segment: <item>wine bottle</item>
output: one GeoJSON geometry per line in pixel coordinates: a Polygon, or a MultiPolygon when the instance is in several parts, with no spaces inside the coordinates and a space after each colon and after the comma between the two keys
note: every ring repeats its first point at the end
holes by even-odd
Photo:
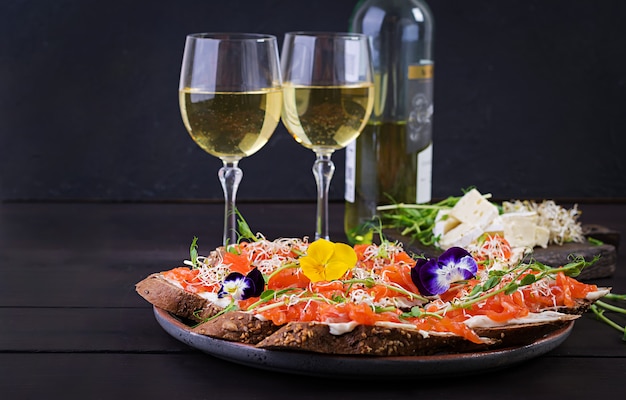
{"type": "Polygon", "coordinates": [[[433,42],[433,16],[427,4],[421,0],[364,0],[357,4],[351,18],[350,31],[369,35],[371,40],[375,90],[374,109],[367,125],[357,139],[349,144],[346,149],[345,207],[344,228],[348,239],[352,244],[372,241],[372,224],[376,224],[376,207],[383,204],[396,203],[426,203],[431,200],[432,182],[432,134],[434,65],[432,52],[433,42]]]}

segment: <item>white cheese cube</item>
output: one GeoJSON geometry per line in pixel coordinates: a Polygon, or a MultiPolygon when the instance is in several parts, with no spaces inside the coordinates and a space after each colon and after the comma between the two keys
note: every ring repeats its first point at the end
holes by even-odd
{"type": "Polygon", "coordinates": [[[450,215],[457,219],[463,223],[469,224],[483,229],[488,226],[499,213],[497,207],[484,198],[476,189],[472,189],[464,195],[450,211],[450,215]]]}
{"type": "Polygon", "coordinates": [[[493,220],[484,230],[485,233],[492,234],[504,235],[504,225],[500,216],[498,214],[493,220]]]}
{"type": "Polygon", "coordinates": [[[455,227],[461,222],[453,217],[449,215],[450,210],[439,210],[435,219],[435,223],[433,227],[433,234],[435,237],[442,236],[455,227]]]}
{"type": "Polygon", "coordinates": [[[465,247],[477,239],[482,235],[483,231],[481,228],[467,223],[461,223],[443,235],[439,242],[440,247],[445,250],[451,247],[457,246],[460,247],[465,247]]]}
{"type": "Polygon", "coordinates": [[[535,241],[537,246],[541,246],[542,248],[546,248],[548,245],[549,240],[550,236],[550,231],[548,228],[541,226],[537,225],[535,231],[535,241]]]}
{"type": "Polygon", "coordinates": [[[534,212],[514,212],[500,215],[504,226],[504,237],[512,247],[526,247],[533,248],[536,244],[535,237],[535,233],[537,225],[537,214],[534,212]]]}

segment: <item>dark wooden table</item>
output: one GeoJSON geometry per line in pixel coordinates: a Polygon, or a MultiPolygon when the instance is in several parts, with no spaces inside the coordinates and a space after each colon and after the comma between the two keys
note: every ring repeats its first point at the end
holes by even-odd
{"type": "MultiPolygon", "coordinates": [[[[169,336],[156,322],[151,307],[135,293],[134,284],[150,273],[175,267],[186,259],[193,236],[199,236],[199,253],[207,252],[221,241],[222,204],[190,204],[10,203],[0,205],[0,399],[58,399],[62,398],[115,399],[145,398],[158,399],[292,399],[349,398],[360,399],[431,398],[435,399],[534,398],[622,398],[626,391],[626,345],[617,331],[598,321],[589,313],[577,321],[571,334],[561,346],[545,355],[493,372],[433,379],[408,379],[392,382],[334,380],[272,372],[240,365],[205,355],[169,336]]],[[[254,231],[262,231],[267,238],[311,236],[314,225],[314,205],[307,203],[242,203],[239,207],[254,231]]],[[[583,222],[602,225],[626,233],[626,204],[579,204],[583,222]]],[[[616,271],[612,277],[593,281],[600,285],[613,287],[615,293],[626,293],[626,246],[620,246],[616,271]]],[[[344,241],[342,228],[343,204],[331,204],[331,239],[344,241]]]]}

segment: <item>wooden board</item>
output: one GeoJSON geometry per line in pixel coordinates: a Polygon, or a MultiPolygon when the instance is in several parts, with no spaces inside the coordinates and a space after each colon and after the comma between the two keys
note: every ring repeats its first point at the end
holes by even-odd
{"type": "MultiPolygon", "coordinates": [[[[568,263],[572,256],[582,256],[588,261],[599,255],[599,260],[589,267],[584,269],[577,279],[584,280],[611,277],[615,271],[617,262],[617,249],[619,245],[620,236],[619,232],[597,225],[583,225],[583,231],[586,237],[598,240],[603,244],[595,245],[588,242],[582,243],[568,243],[561,245],[551,245],[544,249],[540,247],[535,248],[531,257],[537,261],[550,266],[556,267],[568,263]]],[[[400,241],[409,253],[422,254],[427,257],[437,257],[443,250],[430,246],[425,246],[410,237],[404,236],[395,230],[385,230],[384,233],[387,239],[400,241]]]]}

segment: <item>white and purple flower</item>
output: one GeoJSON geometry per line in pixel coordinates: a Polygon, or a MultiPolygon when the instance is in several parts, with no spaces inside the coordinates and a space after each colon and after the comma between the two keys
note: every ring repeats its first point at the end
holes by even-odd
{"type": "Polygon", "coordinates": [[[426,258],[418,259],[416,264],[411,270],[411,277],[413,282],[417,287],[422,295],[431,296],[445,293],[450,287],[452,283],[469,279],[475,276],[478,268],[476,262],[467,250],[459,247],[451,247],[443,253],[438,258],[424,259],[426,258]]]}
{"type": "Polygon", "coordinates": [[[265,282],[262,273],[257,268],[253,268],[246,276],[238,272],[232,272],[226,276],[218,293],[219,298],[229,295],[236,300],[244,300],[253,297],[259,297],[264,290],[265,282]]]}

